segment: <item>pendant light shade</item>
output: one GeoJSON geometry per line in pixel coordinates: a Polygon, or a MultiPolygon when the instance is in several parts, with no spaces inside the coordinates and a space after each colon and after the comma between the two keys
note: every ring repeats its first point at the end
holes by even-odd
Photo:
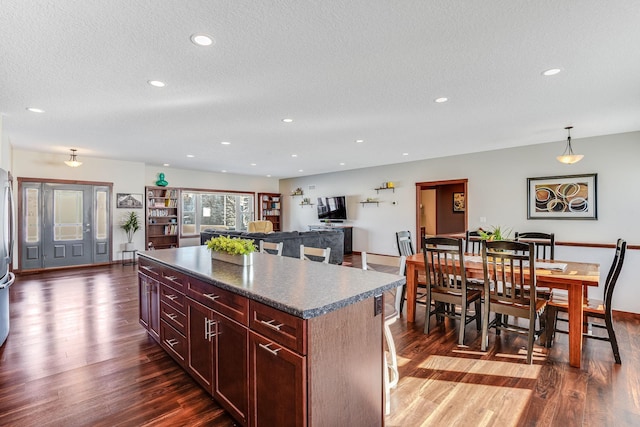
{"type": "Polygon", "coordinates": [[[568,131],[567,144],[565,150],[563,154],[559,156],[557,156],[557,160],[562,163],[567,164],[573,164],[579,162],[585,156],[580,154],[574,154],[571,143],[570,129],[571,130],[573,126],[569,126],[564,128],[568,131]]]}
{"type": "Polygon", "coordinates": [[[71,152],[70,159],[64,162],[67,165],[71,167],[79,167],[83,163],[77,160],[76,149],[70,149],[71,152]]]}

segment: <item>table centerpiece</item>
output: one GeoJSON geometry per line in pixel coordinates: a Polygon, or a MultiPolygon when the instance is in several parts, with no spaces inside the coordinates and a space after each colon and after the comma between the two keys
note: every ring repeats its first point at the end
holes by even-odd
{"type": "Polygon", "coordinates": [[[233,238],[226,236],[220,236],[212,238],[204,243],[211,252],[212,259],[214,259],[243,266],[252,265],[253,261],[253,253],[257,250],[254,244],[254,240],[249,239],[233,238]]]}

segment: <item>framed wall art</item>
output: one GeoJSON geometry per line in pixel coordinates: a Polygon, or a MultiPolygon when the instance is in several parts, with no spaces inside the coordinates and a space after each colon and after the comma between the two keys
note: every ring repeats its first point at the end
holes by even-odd
{"type": "Polygon", "coordinates": [[[453,195],[453,211],[456,212],[464,212],[465,210],[465,193],[463,192],[454,192],[453,195]]]}
{"type": "Polygon", "coordinates": [[[527,178],[527,184],[528,206],[527,219],[597,219],[597,174],[585,174],[583,175],[575,175],[527,178]]]}
{"type": "Polygon", "coordinates": [[[143,199],[142,194],[122,193],[117,193],[116,204],[117,208],[139,209],[143,208],[143,199]]]}

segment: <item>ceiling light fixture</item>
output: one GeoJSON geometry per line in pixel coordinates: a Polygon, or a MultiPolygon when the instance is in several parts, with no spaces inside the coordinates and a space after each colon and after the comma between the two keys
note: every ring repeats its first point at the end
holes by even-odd
{"type": "Polygon", "coordinates": [[[167,86],[166,85],[164,82],[156,80],[149,80],[148,83],[149,85],[160,88],[163,87],[167,86]]]}
{"type": "Polygon", "coordinates": [[[208,46],[213,45],[214,41],[212,37],[206,34],[202,33],[194,33],[196,34],[192,34],[190,38],[192,42],[193,43],[199,46],[208,46]]]}
{"type": "Polygon", "coordinates": [[[362,143],[365,141],[362,139],[358,139],[354,141],[357,143],[362,143]]]}
{"type": "Polygon", "coordinates": [[[223,141],[222,140],[221,145],[229,145],[232,143],[227,141],[223,141]]]}
{"type": "Polygon", "coordinates": [[[164,163],[163,165],[164,167],[168,167],[171,165],[168,163],[164,163]]]}
{"type": "Polygon", "coordinates": [[[45,111],[39,108],[32,107],[28,107],[27,110],[34,113],[44,113],[45,111]]]}
{"type": "Polygon", "coordinates": [[[288,123],[292,123],[293,121],[293,119],[289,118],[286,118],[282,119],[282,122],[288,123]]]}
{"type": "Polygon", "coordinates": [[[187,154],[186,157],[189,158],[193,158],[196,157],[192,154],[187,154]]]}
{"type": "Polygon", "coordinates": [[[77,160],[76,149],[70,149],[71,152],[70,159],[66,161],[63,162],[70,167],[78,167],[82,165],[82,162],[81,162],[77,160]]]}
{"type": "Polygon", "coordinates": [[[547,76],[552,76],[557,74],[561,72],[561,69],[557,68],[552,68],[554,69],[549,69],[542,72],[542,75],[547,76]]]}
{"type": "Polygon", "coordinates": [[[559,156],[557,156],[557,160],[562,163],[567,164],[573,164],[579,162],[585,156],[580,154],[574,154],[571,143],[570,130],[574,127],[570,126],[564,128],[568,131],[567,143],[565,150],[563,154],[559,156]]]}
{"type": "Polygon", "coordinates": [[[446,97],[439,97],[434,100],[434,102],[439,103],[444,103],[448,101],[448,98],[446,97]]]}
{"type": "Polygon", "coordinates": [[[291,154],[291,157],[294,158],[298,157],[297,154],[291,154]]]}

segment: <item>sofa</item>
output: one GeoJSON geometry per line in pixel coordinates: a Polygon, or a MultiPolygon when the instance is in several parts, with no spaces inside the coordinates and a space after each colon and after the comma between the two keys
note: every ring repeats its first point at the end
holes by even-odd
{"type": "Polygon", "coordinates": [[[208,229],[201,232],[200,236],[201,244],[205,244],[205,242],[213,237],[226,236],[255,240],[256,247],[261,239],[266,242],[283,242],[283,248],[282,255],[295,258],[299,258],[300,254],[300,245],[321,248],[331,248],[329,264],[342,264],[344,255],[344,232],[331,230],[298,232],[299,231],[263,233],[252,233],[241,231],[208,229]]]}

